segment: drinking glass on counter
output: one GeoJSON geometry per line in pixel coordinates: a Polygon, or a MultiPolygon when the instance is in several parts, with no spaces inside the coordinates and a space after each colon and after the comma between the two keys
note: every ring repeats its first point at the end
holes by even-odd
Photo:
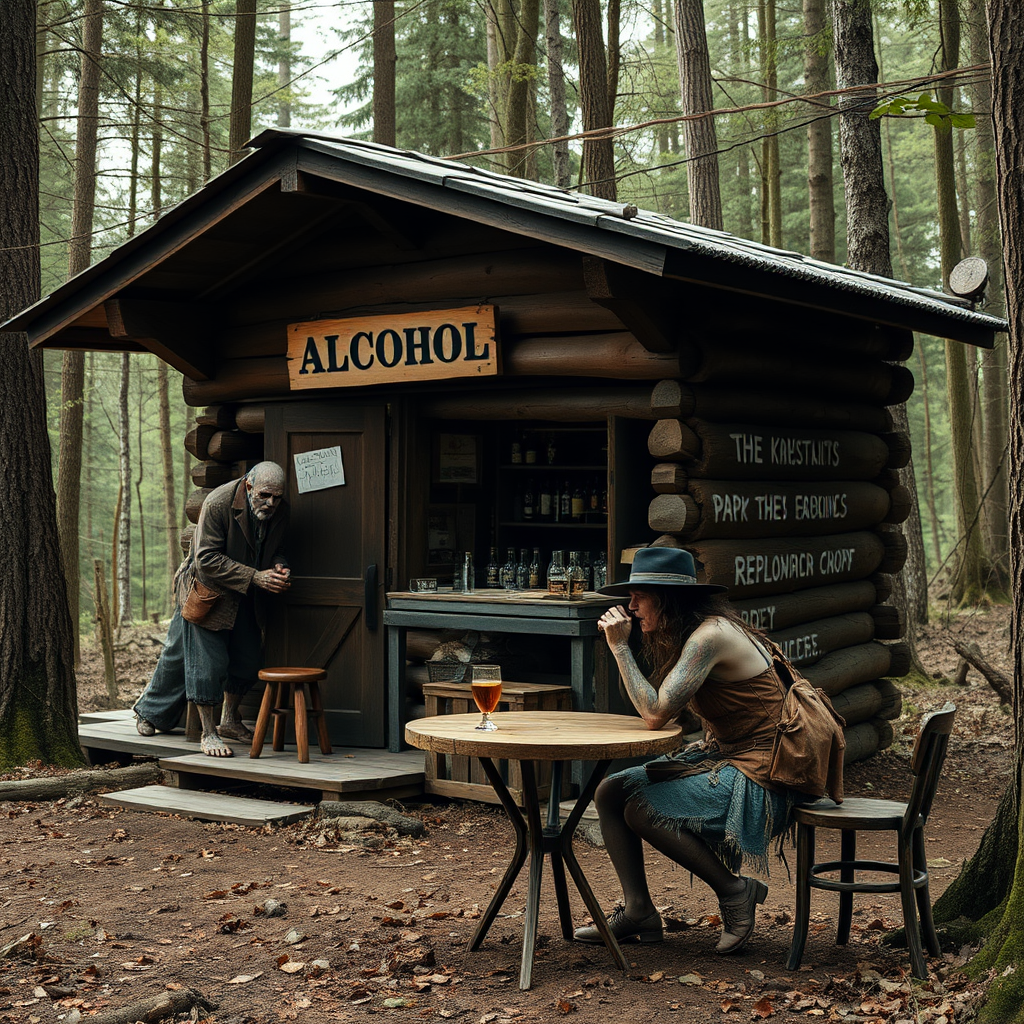
{"type": "Polygon", "coordinates": [[[475,728],[479,731],[494,731],[498,728],[490,718],[490,714],[494,711],[498,704],[501,694],[501,671],[499,665],[472,665],[471,670],[471,693],[478,708],[483,714],[482,720],[475,728]]]}

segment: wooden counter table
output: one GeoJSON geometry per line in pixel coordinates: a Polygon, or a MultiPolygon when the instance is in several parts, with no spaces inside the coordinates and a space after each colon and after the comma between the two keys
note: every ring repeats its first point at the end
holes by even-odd
{"type": "Polygon", "coordinates": [[[498,887],[473,936],[469,950],[478,949],[530,854],[530,864],[519,988],[530,988],[538,922],[544,854],[549,854],[562,936],[572,941],[573,928],[564,869],[568,870],[608,949],[622,970],[628,965],[572,850],[573,833],[613,759],[653,756],[674,750],[680,743],[681,728],[675,724],[659,730],[649,730],[640,718],[582,712],[497,712],[491,716],[498,729],[492,732],[476,731],[481,714],[446,715],[417,720],[406,724],[405,735],[409,744],[436,753],[476,756],[512,822],[516,837],[515,852],[498,887]],[[561,824],[558,801],[564,762],[573,761],[597,761],[566,822],[561,824]],[[505,758],[521,761],[524,809],[520,812],[492,759],[505,758]],[[539,760],[553,763],[546,825],[541,823],[535,764],[539,760]]]}
{"type": "MultiPolygon", "coordinates": [[[[571,600],[548,597],[546,591],[510,591],[487,589],[466,594],[448,591],[430,593],[388,592],[384,620],[388,635],[388,733],[389,749],[394,752],[401,748],[405,700],[406,632],[410,628],[471,630],[496,633],[561,636],[570,640],[571,682],[575,710],[589,711],[594,709],[594,641],[599,635],[597,622],[608,607],[623,600],[590,592],[581,598],[571,600]]],[[[609,675],[617,678],[617,669],[612,658],[607,658],[609,675]]]]}

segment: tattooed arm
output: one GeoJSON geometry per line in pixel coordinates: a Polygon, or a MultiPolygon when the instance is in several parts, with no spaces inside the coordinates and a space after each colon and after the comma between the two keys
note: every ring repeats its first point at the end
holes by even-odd
{"type": "Polygon", "coordinates": [[[713,619],[701,624],[688,639],[676,663],[656,690],[642,673],[628,645],[629,629],[629,618],[621,613],[621,609],[610,609],[603,627],[610,649],[618,665],[631,701],[650,729],[658,729],[678,717],[690,699],[704,682],[723,654],[721,633],[713,619]]]}

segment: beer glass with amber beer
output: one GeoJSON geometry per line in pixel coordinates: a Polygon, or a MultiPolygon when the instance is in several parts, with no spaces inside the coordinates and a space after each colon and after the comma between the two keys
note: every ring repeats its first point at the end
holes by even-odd
{"type": "Polygon", "coordinates": [[[501,676],[500,665],[473,665],[471,669],[471,693],[478,708],[483,714],[482,720],[475,728],[479,731],[494,731],[498,728],[489,716],[497,707],[501,694],[501,676]]]}

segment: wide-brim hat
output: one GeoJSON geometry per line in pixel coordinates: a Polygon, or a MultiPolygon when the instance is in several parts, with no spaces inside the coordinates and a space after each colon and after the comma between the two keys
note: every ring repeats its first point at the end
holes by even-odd
{"type": "Polygon", "coordinates": [[[647,547],[636,550],[628,580],[600,587],[598,593],[610,596],[627,596],[631,590],[653,587],[674,587],[696,599],[727,591],[725,586],[713,584],[702,584],[697,581],[694,559],[690,552],[683,549],[664,547],[647,547]]]}

